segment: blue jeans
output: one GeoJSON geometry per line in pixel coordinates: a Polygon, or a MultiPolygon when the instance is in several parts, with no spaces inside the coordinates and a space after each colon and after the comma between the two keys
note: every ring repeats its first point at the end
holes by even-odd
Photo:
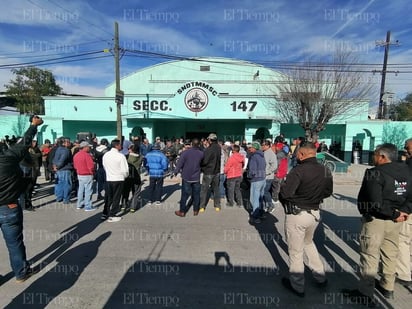
{"type": "Polygon", "coordinates": [[[250,202],[253,210],[252,211],[251,216],[256,219],[260,217],[263,212],[262,208],[260,203],[264,196],[264,191],[266,183],[266,182],[265,178],[263,180],[251,182],[250,193],[250,202]]]}
{"type": "Polygon", "coordinates": [[[87,209],[91,209],[92,207],[91,197],[93,192],[92,193],[93,179],[93,175],[77,175],[78,179],[79,185],[77,197],[77,207],[80,208],[84,206],[86,210],[87,209]]]}
{"type": "Polygon", "coordinates": [[[55,190],[56,200],[58,201],[62,201],[69,204],[70,200],[71,189],[72,187],[71,172],[70,170],[65,170],[59,171],[59,169],[56,173],[57,178],[57,182],[55,186],[55,190]]]}
{"type": "Polygon", "coordinates": [[[219,179],[219,184],[220,198],[226,198],[226,190],[225,186],[226,176],[225,174],[220,174],[219,179]]]}
{"type": "Polygon", "coordinates": [[[264,196],[264,200],[263,198],[264,204],[264,206],[266,210],[269,209],[273,207],[271,190],[272,186],[273,179],[266,179],[265,181],[264,196]]]}
{"type": "Polygon", "coordinates": [[[182,180],[181,196],[180,205],[180,211],[185,213],[187,212],[190,205],[186,205],[188,199],[190,196],[193,204],[193,210],[195,211],[199,211],[200,207],[200,193],[201,187],[200,182],[188,182],[184,180],[182,180]]]}
{"type": "Polygon", "coordinates": [[[0,205],[0,225],[7,248],[8,248],[9,254],[10,263],[16,278],[19,279],[23,278],[29,268],[29,264],[26,259],[26,253],[25,246],[23,240],[23,219],[22,208],[19,206],[11,209],[6,205],[0,205]]]}

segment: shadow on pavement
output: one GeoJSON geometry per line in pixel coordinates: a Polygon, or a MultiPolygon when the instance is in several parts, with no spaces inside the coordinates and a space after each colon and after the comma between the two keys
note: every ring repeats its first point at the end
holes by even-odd
{"type": "Polygon", "coordinates": [[[111,234],[111,232],[106,232],[95,239],[79,245],[66,251],[56,258],[57,264],[47,269],[47,272],[36,280],[21,293],[14,298],[10,304],[5,307],[9,309],[14,308],[20,308],[28,306],[31,308],[43,308],[50,305],[56,308],[61,307],[76,307],[79,302],[75,295],[68,297],[59,297],[60,294],[73,286],[86,268],[93,260],[97,255],[99,247],[111,234]]]}

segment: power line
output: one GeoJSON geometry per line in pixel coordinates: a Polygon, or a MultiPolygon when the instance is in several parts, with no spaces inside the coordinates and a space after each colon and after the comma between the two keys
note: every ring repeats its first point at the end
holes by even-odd
{"type": "MultiPolygon", "coordinates": [[[[57,61],[70,58],[76,58],[84,56],[101,53],[104,51],[100,50],[102,51],[98,51],[86,52],[81,54],[55,58],[50,59],[46,60],[31,61],[31,62],[16,63],[10,64],[0,65],[0,69],[6,69],[22,67],[36,65],[45,65],[58,63],[57,61]]],[[[60,62],[63,63],[63,61],[60,62]]],[[[70,61],[65,61],[68,62],[70,61]]]]}

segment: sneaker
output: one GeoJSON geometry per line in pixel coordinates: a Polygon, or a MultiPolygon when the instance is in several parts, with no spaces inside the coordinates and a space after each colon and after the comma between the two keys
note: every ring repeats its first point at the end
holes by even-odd
{"type": "Polygon", "coordinates": [[[201,213],[205,212],[205,208],[200,208],[199,211],[201,213]]]}
{"type": "Polygon", "coordinates": [[[94,211],[97,209],[94,207],[90,207],[92,208],[85,208],[86,213],[87,212],[94,211]]]}
{"type": "Polygon", "coordinates": [[[161,202],[160,201],[156,201],[155,204],[156,206],[160,206],[161,204],[161,202]]]}
{"type": "Polygon", "coordinates": [[[121,218],[123,217],[109,217],[107,220],[107,222],[117,222],[123,219],[121,218]]]}
{"type": "Polygon", "coordinates": [[[215,207],[215,211],[217,212],[220,212],[221,210],[221,208],[219,207],[215,207]]]}
{"type": "Polygon", "coordinates": [[[147,205],[151,206],[149,205],[152,205],[152,203],[153,202],[149,201],[148,200],[147,205]]]}
{"type": "Polygon", "coordinates": [[[27,270],[25,275],[24,276],[20,278],[16,278],[16,282],[19,283],[21,283],[25,281],[35,274],[39,272],[39,270],[37,267],[36,269],[32,268],[28,268],[28,270],[27,270]]]}
{"type": "Polygon", "coordinates": [[[79,210],[83,208],[83,206],[77,206],[76,209],[79,210]]]}
{"type": "Polygon", "coordinates": [[[121,211],[125,211],[126,209],[126,207],[122,206],[121,209],[121,211]]]}
{"type": "Polygon", "coordinates": [[[136,209],[132,208],[130,210],[131,214],[132,213],[136,212],[136,209]]]}
{"type": "Polygon", "coordinates": [[[107,220],[108,218],[108,216],[104,214],[103,214],[100,219],[103,220],[107,220]]]}
{"type": "Polygon", "coordinates": [[[304,292],[300,292],[295,289],[292,285],[289,278],[282,278],[282,285],[296,295],[303,298],[305,295],[305,293],[304,292]]]}
{"type": "Polygon", "coordinates": [[[268,213],[273,213],[273,212],[275,208],[275,207],[272,206],[270,207],[265,211],[268,213]]]}
{"type": "Polygon", "coordinates": [[[252,216],[249,220],[249,222],[251,225],[260,224],[261,222],[262,221],[258,218],[252,218],[252,216]]]}

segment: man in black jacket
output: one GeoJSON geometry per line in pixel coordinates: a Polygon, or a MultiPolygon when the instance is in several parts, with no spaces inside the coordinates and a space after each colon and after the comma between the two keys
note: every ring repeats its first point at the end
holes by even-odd
{"type": "Polygon", "coordinates": [[[330,171],[321,164],[318,163],[316,157],[316,148],[314,143],[307,142],[301,143],[296,155],[299,164],[291,170],[287,177],[285,182],[281,185],[279,199],[285,209],[286,216],[285,223],[285,232],[288,245],[289,261],[289,278],[282,278],[282,284],[291,291],[300,297],[304,297],[304,285],[305,281],[304,270],[304,253],[307,258],[307,265],[312,272],[312,274],[319,287],[325,287],[327,283],[324,267],[316,247],[313,241],[313,237],[320,220],[319,206],[322,201],[333,193],[333,179],[330,171]]]}
{"type": "Polygon", "coordinates": [[[364,305],[374,305],[373,295],[375,287],[385,298],[394,298],[395,273],[399,249],[398,245],[401,223],[408,219],[412,203],[412,184],[410,175],[404,164],[397,162],[397,147],[392,144],[386,143],[376,147],[374,154],[374,163],[376,167],[366,170],[358,196],[358,209],[362,216],[362,223],[360,237],[360,280],[358,290],[343,290],[344,294],[349,297],[355,298],[357,302],[361,301],[364,305]],[[380,280],[375,280],[380,262],[382,266],[382,272],[380,280]]]}
{"type": "Polygon", "coordinates": [[[0,225],[9,253],[10,263],[16,278],[17,282],[22,282],[28,279],[35,271],[31,268],[26,258],[25,246],[23,240],[23,222],[22,205],[19,205],[18,199],[21,193],[25,191],[22,171],[19,164],[27,154],[30,145],[37,131],[37,126],[41,125],[43,121],[40,117],[34,116],[31,121],[31,125],[25,133],[23,138],[7,149],[0,150],[0,225]]]}
{"type": "Polygon", "coordinates": [[[204,212],[207,204],[207,200],[209,195],[209,188],[211,188],[213,193],[214,202],[214,206],[216,211],[220,211],[221,209],[219,186],[219,182],[221,159],[221,148],[217,142],[217,134],[211,133],[208,137],[208,141],[210,145],[205,149],[204,153],[204,157],[201,163],[201,170],[203,174],[200,197],[200,212],[204,212]]]}

